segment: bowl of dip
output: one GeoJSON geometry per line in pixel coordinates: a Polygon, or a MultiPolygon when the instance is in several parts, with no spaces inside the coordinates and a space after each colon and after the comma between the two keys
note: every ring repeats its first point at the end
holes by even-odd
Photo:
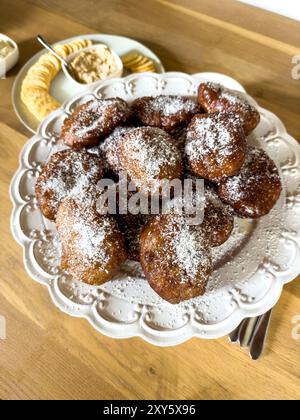
{"type": "Polygon", "coordinates": [[[5,77],[6,73],[16,64],[19,58],[19,50],[17,44],[12,39],[7,36],[3,34],[0,34],[0,79],[5,77]]]}
{"type": "Polygon", "coordinates": [[[95,45],[84,48],[78,52],[72,54],[67,57],[66,60],[73,70],[76,80],[69,72],[67,67],[63,64],[62,68],[67,78],[77,85],[84,87],[88,85],[90,86],[100,81],[122,76],[123,70],[123,64],[119,56],[114,51],[104,44],[95,44],[95,45]]]}

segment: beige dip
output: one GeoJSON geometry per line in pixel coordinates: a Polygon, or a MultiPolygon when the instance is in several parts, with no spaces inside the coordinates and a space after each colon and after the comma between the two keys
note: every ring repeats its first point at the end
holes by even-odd
{"type": "Polygon", "coordinates": [[[113,55],[109,48],[103,45],[103,48],[95,49],[89,49],[88,51],[84,51],[78,54],[70,63],[77,77],[78,82],[87,84],[92,83],[96,81],[105,79],[113,74],[116,70],[116,63],[113,55]]]}
{"type": "Polygon", "coordinates": [[[4,40],[0,40],[0,59],[3,59],[7,57],[7,56],[13,52],[14,48],[14,46],[9,42],[4,40]]]}

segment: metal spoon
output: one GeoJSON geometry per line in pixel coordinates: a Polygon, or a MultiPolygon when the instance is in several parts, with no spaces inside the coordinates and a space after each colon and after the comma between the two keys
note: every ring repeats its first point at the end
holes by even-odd
{"type": "Polygon", "coordinates": [[[63,64],[64,64],[71,76],[76,80],[77,80],[76,76],[73,70],[73,69],[66,60],[57,53],[45,39],[45,38],[38,34],[36,38],[39,43],[49,51],[63,64]]]}

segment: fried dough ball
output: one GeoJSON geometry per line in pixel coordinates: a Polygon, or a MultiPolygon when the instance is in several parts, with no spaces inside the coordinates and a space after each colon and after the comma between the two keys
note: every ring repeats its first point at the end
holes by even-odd
{"type": "Polygon", "coordinates": [[[84,147],[91,147],[97,145],[103,137],[111,133],[114,128],[123,123],[130,117],[131,113],[129,106],[125,101],[119,98],[110,98],[108,99],[93,99],[75,108],[71,115],[65,119],[61,131],[61,137],[64,143],[69,146],[76,149],[80,149],[84,147]]]}
{"type": "Polygon", "coordinates": [[[189,167],[198,177],[217,182],[223,178],[237,174],[245,161],[246,139],[239,121],[234,114],[223,113],[205,114],[194,116],[187,129],[185,152],[189,167]]]}
{"type": "Polygon", "coordinates": [[[279,172],[275,164],[262,149],[252,147],[248,147],[246,156],[246,160],[239,174],[235,176],[222,181],[219,186],[219,196],[221,200],[230,205],[238,216],[246,218],[258,218],[268,214],[275,205],[280,196],[282,188],[279,172]]]}
{"type": "Polygon", "coordinates": [[[172,213],[158,216],[150,220],[143,230],[141,236],[141,263],[146,277],[150,285],[160,297],[174,304],[204,294],[206,289],[207,283],[212,272],[212,264],[211,249],[203,231],[197,227],[187,224],[184,216],[172,213]]]}
{"type": "Polygon", "coordinates": [[[236,114],[240,120],[245,134],[247,137],[256,127],[260,121],[260,115],[256,108],[250,104],[242,93],[237,91],[228,89],[218,84],[210,82],[201,83],[198,90],[198,102],[208,113],[212,113],[221,111],[232,112],[236,114]]]}
{"type": "Polygon", "coordinates": [[[56,225],[61,241],[62,247],[61,268],[69,273],[73,278],[92,285],[100,285],[110,280],[117,272],[121,264],[125,262],[126,258],[126,254],[123,236],[120,232],[116,222],[112,217],[100,215],[97,211],[95,203],[92,199],[82,200],[77,200],[72,197],[67,197],[60,205],[58,211],[56,221],[56,225]]]}
{"type": "Polygon", "coordinates": [[[49,160],[43,168],[36,182],[35,189],[39,206],[43,215],[50,220],[55,220],[56,215],[60,202],[67,196],[71,194],[75,196],[81,195],[85,189],[96,185],[98,181],[102,178],[103,172],[103,162],[97,157],[91,155],[85,151],[78,151],[70,149],[66,149],[58,152],[52,155],[49,160]]]}
{"type": "Polygon", "coordinates": [[[187,125],[193,116],[194,115],[201,112],[201,108],[193,98],[180,96],[164,95],[153,97],[144,97],[137,99],[133,102],[132,107],[134,114],[141,120],[144,125],[160,128],[168,132],[180,129],[187,125]]]}
{"type": "Polygon", "coordinates": [[[206,234],[210,244],[212,247],[216,247],[220,246],[226,242],[230,237],[232,233],[234,226],[234,218],[232,209],[228,206],[223,203],[219,198],[216,192],[211,189],[206,189],[205,194],[206,201],[204,213],[204,218],[202,226],[203,230],[206,234]]]}
{"type": "Polygon", "coordinates": [[[182,160],[180,152],[172,140],[171,136],[161,129],[149,127],[140,127],[131,130],[127,133],[120,147],[120,159],[121,167],[126,170],[129,177],[135,184],[139,188],[146,191],[158,192],[160,187],[159,184],[162,179],[170,180],[181,178],[183,168],[182,165],[182,160]]]}

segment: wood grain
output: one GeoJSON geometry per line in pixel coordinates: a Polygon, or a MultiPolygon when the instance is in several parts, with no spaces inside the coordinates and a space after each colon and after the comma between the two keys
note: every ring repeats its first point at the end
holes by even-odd
{"type": "Polygon", "coordinates": [[[0,340],[0,399],[135,399],[173,399],[298,399],[300,395],[300,371],[299,356],[300,342],[292,339],[292,318],[300,312],[300,286],[298,280],[287,286],[275,310],[265,356],[259,363],[252,363],[246,353],[228,343],[226,338],[215,341],[192,340],[175,348],[155,348],[139,339],[113,340],[98,334],[86,321],[69,317],[54,307],[46,289],[32,281],[25,272],[22,261],[22,250],[12,238],[9,226],[11,207],[8,195],[9,183],[18,163],[18,155],[29,135],[14,114],[10,97],[13,80],[19,69],[39,48],[33,38],[40,31],[53,42],[74,35],[93,32],[112,33],[133,37],[145,43],[159,55],[167,69],[190,72],[215,71],[226,73],[238,79],[263,106],[278,114],[294,137],[300,139],[300,123],[299,119],[300,99],[299,90],[300,82],[291,78],[291,55],[300,53],[300,23],[229,0],[212,2],[208,0],[153,0],[136,1],[107,0],[95,2],[93,0],[64,2],[57,0],[15,0],[13,8],[8,0],[1,0],[0,30],[13,37],[20,45],[21,55],[19,65],[9,73],[7,79],[0,81],[0,222],[1,242],[0,265],[0,312],[7,320],[7,340],[0,340]]]}

